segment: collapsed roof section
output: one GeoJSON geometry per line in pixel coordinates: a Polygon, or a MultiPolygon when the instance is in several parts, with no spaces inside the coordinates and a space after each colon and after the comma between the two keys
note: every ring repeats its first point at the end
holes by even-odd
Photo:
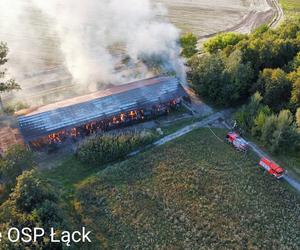
{"type": "Polygon", "coordinates": [[[34,111],[26,115],[18,117],[21,132],[26,142],[32,141],[55,132],[84,125],[90,122],[108,118],[120,113],[138,109],[146,109],[158,104],[166,102],[179,97],[187,97],[187,95],[176,77],[160,76],[118,86],[102,91],[52,104],[41,107],[34,111]]]}

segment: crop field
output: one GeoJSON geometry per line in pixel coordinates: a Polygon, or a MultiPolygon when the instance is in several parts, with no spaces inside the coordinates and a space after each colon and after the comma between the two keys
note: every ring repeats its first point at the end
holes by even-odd
{"type": "Polygon", "coordinates": [[[210,2],[211,1],[201,0],[196,1],[188,0],[157,0],[157,2],[163,3],[167,7],[168,11],[168,16],[172,22],[184,32],[190,31],[194,33],[199,36],[201,36],[221,31],[233,26],[237,23],[248,13],[250,5],[250,1],[240,0],[218,0],[210,2]]]}
{"type": "MultiPolygon", "coordinates": [[[[197,249],[201,248],[206,249],[216,248],[221,249],[260,249],[264,248],[281,249],[296,249],[300,244],[300,237],[299,233],[300,199],[299,195],[295,193],[283,182],[274,179],[259,169],[256,164],[258,160],[252,155],[246,156],[235,151],[228,145],[221,142],[207,129],[200,129],[163,146],[149,150],[125,161],[109,166],[96,174],[97,168],[93,171],[90,167],[82,171],[81,180],[69,173],[70,167],[63,170],[62,166],[46,175],[53,180],[57,174],[63,179],[56,179],[67,191],[72,190],[73,194],[66,197],[74,207],[76,218],[93,231],[94,243],[104,249],[197,249]]],[[[213,129],[218,136],[223,137],[226,132],[222,129],[213,129]]],[[[64,164],[76,165],[76,169],[85,168],[72,160],[64,164]]]]}

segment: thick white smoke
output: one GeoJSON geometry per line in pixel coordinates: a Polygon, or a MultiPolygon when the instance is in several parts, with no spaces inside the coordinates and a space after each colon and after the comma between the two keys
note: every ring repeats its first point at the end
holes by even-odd
{"type": "MultiPolygon", "coordinates": [[[[159,63],[165,70],[174,70],[180,76],[184,76],[183,64],[180,58],[178,44],[179,31],[163,17],[167,11],[160,5],[155,4],[149,0],[53,0],[42,1],[38,0],[0,0],[5,3],[13,17],[16,11],[20,14],[24,9],[22,2],[26,1],[32,5],[44,16],[48,18],[51,25],[50,32],[55,32],[58,39],[60,53],[62,54],[63,62],[76,82],[84,86],[93,83],[113,83],[125,81],[137,77],[146,77],[149,73],[149,64],[154,61],[159,63]]],[[[18,32],[18,22],[22,29],[22,21],[16,15],[14,19],[14,29],[18,32]]],[[[27,44],[19,44],[19,49],[29,49],[27,44]]],[[[7,24],[5,28],[9,28],[11,19],[3,20],[7,24]]],[[[21,32],[32,32],[32,30],[23,31],[21,32]]],[[[38,49],[33,46],[32,50],[38,49]]]]}

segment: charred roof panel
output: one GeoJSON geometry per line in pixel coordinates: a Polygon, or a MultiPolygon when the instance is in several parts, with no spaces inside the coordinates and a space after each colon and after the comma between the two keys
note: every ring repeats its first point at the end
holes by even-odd
{"type": "Polygon", "coordinates": [[[71,128],[83,125],[89,122],[102,119],[106,117],[112,116],[121,112],[133,110],[139,108],[145,108],[156,104],[165,102],[178,97],[182,97],[187,95],[177,78],[161,76],[127,84],[122,86],[115,87],[105,91],[106,94],[99,92],[92,94],[89,100],[89,96],[85,97],[83,102],[75,103],[75,99],[69,101],[72,105],[67,105],[68,100],[61,103],[61,108],[59,103],[42,107],[41,110],[47,110],[40,112],[34,112],[18,118],[21,131],[26,141],[31,141],[36,139],[67,128],[71,128]]]}

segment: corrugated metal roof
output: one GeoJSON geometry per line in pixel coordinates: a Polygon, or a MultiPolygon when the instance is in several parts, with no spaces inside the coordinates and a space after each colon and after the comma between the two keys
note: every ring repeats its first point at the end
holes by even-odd
{"type": "Polygon", "coordinates": [[[61,108],[59,103],[48,105],[41,108],[40,111],[27,114],[27,115],[18,117],[21,131],[26,141],[31,141],[43,136],[59,131],[63,129],[76,127],[92,121],[99,120],[107,116],[111,116],[118,113],[152,105],[156,103],[165,102],[171,99],[182,96],[187,96],[183,88],[176,77],[170,77],[163,76],[159,77],[153,78],[131,83],[106,90],[97,92],[91,95],[86,97],[76,100],[86,100],[75,104],[76,98],[68,101],[61,102],[61,108]],[[58,108],[50,109],[54,107],[60,107],[58,108]],[[73,104],[66,106],[69,103],[73,104]]]}

